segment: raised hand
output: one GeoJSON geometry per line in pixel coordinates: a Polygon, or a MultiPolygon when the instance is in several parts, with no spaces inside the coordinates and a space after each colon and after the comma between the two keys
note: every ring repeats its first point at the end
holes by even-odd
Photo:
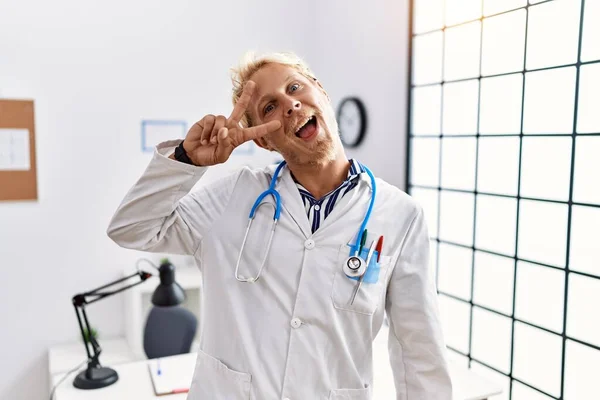
{"type": "Polygon", "coordinates": [[[273,121],[248,128],[242,128],[239,123],[248,107],[256,86],[255,82],[248,81],[245,86],[243,92],[228,119],[221,115],[207,115],[193,125],[188,132],[184,140],[183,145],[187,155],[196,166],[208,166],[226,162],[234,149],[238,146],[250,140],[254,140],[279,129],[282,124],[278,121],[273,121]]]}

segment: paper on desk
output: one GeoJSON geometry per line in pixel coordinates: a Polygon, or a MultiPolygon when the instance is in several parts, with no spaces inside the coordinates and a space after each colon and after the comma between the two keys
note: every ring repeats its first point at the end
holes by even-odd
{"type": "Polygon", "coordinates": [[[184,392],[189,390],[192,382],[195,365],[196,357],[175,356],[150,360],[148,364],[150,374],[154,389],[156,395],[161,395],[184,392]],[[160,374],[157,372],[160,366],[160,374]]]}
{"type": "Polygon", "coordinates": [[[30,170],[31,166],[30,161],[29,129],[0,128],[0,170],[30,170]]]}

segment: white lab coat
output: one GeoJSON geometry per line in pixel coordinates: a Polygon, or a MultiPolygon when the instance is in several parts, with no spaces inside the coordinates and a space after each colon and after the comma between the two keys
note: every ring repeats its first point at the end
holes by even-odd
{"type": "MultiPolygon", "coordinates": [[[[380,235],[384,235],[378,283],[363,283],[354,303],[348,304],[356,282],[347,278],[342,269],[371,199],[371,184],[368,175],[362,174],[358,185],[341,200],[313,235],[300,195],[288,169],[282,169],[276,188],[280,192],[283,205],[269,257],[259,280],[254,283],[240,283],[235,278],[235,267],[251,207],[260,193],[268,188],[275,167],[256,170],[245,168],[227,177],[190,191],[207,169],[184,164],[167,158],[179,141],[170,141],[159,145],[147,169],[123,200],[108,227],[108,235],[121,246],[137,250],[193,255],[202,271],[203,283],[201,343],[189,400],[265,400],[278,399],[301,400],[372,400],[372,343],[382,324],[387,310],[390,325],[389,348],[398,400],[451,400],[452,393],[439,317],[433,275],[428,263],[429,245],[427,229],[422,209],[404,192],[378,179],[375,205],[368,226],[367,246],[380,235]]],[[[247,277],[257,273],[267,242],[273,209],[266,206],[260,209],[247,242],[239,273],[247,277]]]]}

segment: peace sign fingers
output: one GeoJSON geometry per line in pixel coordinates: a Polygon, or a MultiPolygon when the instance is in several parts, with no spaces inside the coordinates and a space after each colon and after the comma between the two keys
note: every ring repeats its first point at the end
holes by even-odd
{"type": "Polygon", "coordinates": [[[248,81],[244,87],[243,91],[239,99],[236,103],[232,112],[229,118],[228,117],[228,122],[238,126],[241,119],[245,113],[250,103],[253,94],[256,87],[256,83],[252,81],[248,81]]]}
{"type": "Polygon", "coordinates": [[[278,130],[281,126],[281,122],[277,120],[273,120],[266,123],[248,128],[242,129],[242,138],[243,142],[251,140],[257,139],[270,133],[278,130]]]}

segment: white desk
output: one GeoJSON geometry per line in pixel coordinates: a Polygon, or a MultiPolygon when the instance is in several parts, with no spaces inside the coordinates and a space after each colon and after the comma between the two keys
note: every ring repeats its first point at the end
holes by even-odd
{"type": "MultiPolygon", "coordinates": [[[[72,383],[76,374],[71,374],[57,389],[55,393],[55,400],[152,400],[156,399],[183,400],[187,399],[187,393],[164,396],[155,396],[153,387],[146,360],[117,365],[106,365],[114,369],[119,374],[119,380],[112,385],[104,388],[91,390],[83,390],[75,388],[72,383]]],[[[177,360],[177,364],[183,369],[194,369],[196,358],[195,352],[182,355],[170,357],[177,360]]],[[[55,376],[51,384],[54,384],[60,380],[61,376],[55,376]]]]}
{"type": "MultiPolygon", "coordinates": [[[[161,398],[172,400],[186,400],[187,394],[181,394],[156,397],[154,393],[146,360],[125,362],[130,355],[128,351],[125,339],[111,341],[110,345],[100,342],[105,351],[100,358],[102,365],[115,369],[119,375],[119,380],[114,384],[105,388],[93,390],[81,390],[74,387],[72,383],[76,373],[72,374],[60,384],[55,393],[55,400],[153,400],[161,398]],[[110,354],[109,350],[120,349],[124,351],[122,355],[110,354]],[[115,363],[108,363],[109,359],[115,360],[115,363]]],[[[454,389],[454,400],[482,400],[497,394],[500,394],[502,390],[500,386],[483,378],[470,370],[451,364],[451,373],[454,389]]],[[[373,399],[380,400],[395,400],[395,390],[387,353],[387,331],[383,328],[374,343],[374,388],[373,399]]],[[[79,343],[79,347],[73,346],[75,353],[69,354],[66,346],[61,347],[61,352],[53,348],[50,352],[49,362],[51,366],[63,366],[60,372],[50,370],[52,386],[64,376],[64,372],[74,367],[86,357],[83,346],[79,343]],[[73,362],[70,366],[66,364],[73,362]]],[[[191,353],[174,357],[183,370],[194,367],[197,353],[191,353]]]]}

